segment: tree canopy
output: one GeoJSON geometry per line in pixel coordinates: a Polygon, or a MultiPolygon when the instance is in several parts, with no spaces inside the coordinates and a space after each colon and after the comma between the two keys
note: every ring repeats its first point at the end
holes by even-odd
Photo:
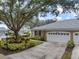
{"type": "Polygon", "coordinates": [[[56,14],[57,16],[59,12],[58,12],[56,8],[57,8],[57,5],[61,5],[63,9],[63,12],[67,10],[69,11],[71,9],[75,9],[73,8],[74,6],[74,2],[70,0],[0,0],[0,20],[1,20],[7,25],[9,29],[13,31],[15,34],[17,40],[18,33],[23,25],[27,22],[30,22],[28,21],[32,20],[33,16],[37,15],[39,12],[45,13],[50,11],[51,12],[56,14]]]}

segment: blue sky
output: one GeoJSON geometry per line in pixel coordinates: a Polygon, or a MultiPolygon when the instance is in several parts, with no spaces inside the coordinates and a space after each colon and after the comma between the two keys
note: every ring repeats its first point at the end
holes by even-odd
{"type": "Polygon", "coordinates": [[[62,6],[58,5],[57,6],[57,11],[61,12],[58,14],[60,15],[56,17],[56,16],[51,13],[52,12],[47,13],[47,16],[45,17],[40,17],[40,13],[39,16],[40,21],[41,20],[52,19],[57,19],[58,21],[62,20],[73,19],[77,16],[75,12],[71,11],[71,13],[67,12],[69,13],[63,13],[62,14],[63,10],[62,6]]]}
{"type": "Polygon", "coordinates": [[[76,15],[74,12],[68,13],[59,14],[58,18],[57,16],[56,18],[54,14],[53,16],[50,11],[49,14],[48,12],[46,17],[40,17],[39,16],[40,20],[52,19],[57,18],[58,21],[63,20],[74,19],[76,15]]]}

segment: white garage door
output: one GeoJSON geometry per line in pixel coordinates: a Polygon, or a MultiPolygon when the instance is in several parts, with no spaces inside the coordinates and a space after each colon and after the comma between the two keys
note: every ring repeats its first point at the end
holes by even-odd
{"type": "Polygon", "coordinates": [[[69,39],[69,32],[47,32],[47,41],[50,42],[60,42],[67,43],[69,39]]]}
{"type": "Polygon", "coordinates": [[[74,43],[77,44],[79,44],[79,32],[74,32],[73,35],[74,39],[73,37],[74,40],[74,43]]]}

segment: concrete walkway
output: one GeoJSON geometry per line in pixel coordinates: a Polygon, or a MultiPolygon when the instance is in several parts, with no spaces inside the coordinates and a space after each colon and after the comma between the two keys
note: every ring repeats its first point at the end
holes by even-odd
{"type": "Polygon", "coordinates": [[[62,44],[58,44],[45,42],[45,43],[42,44],[32,48],[19,53],[14,54],[6,56],[11,58],[14,59],[61,59],[61,57],[63,54],[65,50],[65,48],[66,46],[62,44]]]}
{"type": "Polygon", "coordinates": [[[79,59],[79,45],[76,45],[74,49],[73,50],[72,54],[71,59],[79,59]]]}

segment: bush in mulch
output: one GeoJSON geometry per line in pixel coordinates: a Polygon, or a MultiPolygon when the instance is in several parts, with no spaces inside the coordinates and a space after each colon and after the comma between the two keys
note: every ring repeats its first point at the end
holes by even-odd
{"type": "Polygon", "coordinates": [[[44,42],[39,40],[35,40],[29,39],[30,40],[25,39],[27,40],[21,40],[23,41],[16,43],[17,42],[13,42],[13,40],[7,40],[7,41],[5,40],[1,40],[0,43],[0,53],[1,53],[6,55],[15,53],[20,52],[29,48],[33,47],[42,43],[44,42]],[[26,43],[26,41],[27,41],[27,42],[26,43]]]}

